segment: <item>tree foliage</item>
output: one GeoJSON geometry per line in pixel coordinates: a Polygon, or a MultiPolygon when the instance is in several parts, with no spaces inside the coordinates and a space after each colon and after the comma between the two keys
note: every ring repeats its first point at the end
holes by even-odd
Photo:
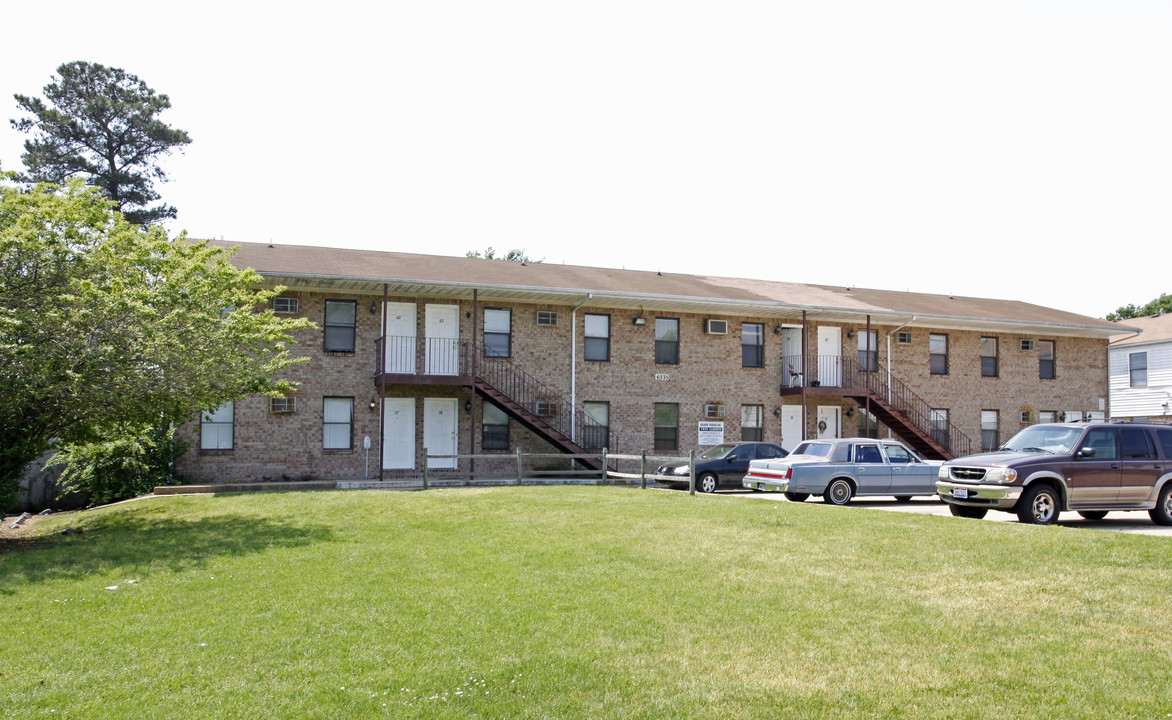
{"type": "Polygon", "coordinates": [[[489,246],[483,253],[480,251],[468,251],[465,257],[519,262],[524,263],[539,263],[544,260],[531,260],[525,253],[525,249],[513,249],[502,255],[498,256],[493,247],[489,246]]]}
{"type": "Polygon", "coordinates": [[[1124,320],[1128,319],[1153,316],[1161,312],[1172,312],[1172,295],[1164,293],[1157,298],[1142,306],[1131,304],[1119,307],[1116,311],[1107,315],[1106,319],[1110,321],[1124,320]]]}
{"type": "Polygon", "coordinates": [[[118,425],[106,429],[103,438],[88,442],[67,445],[54,454],[48,463],[65,465],[58,482],[62,493],[81,491],[87,495],[91,504],[103,504],[133,497],[151,492],[156,486],[173,484],[171,468],[176,458],[186,450],[186,444],[176,439],[174,425],[159,423],[142,427],[118,425]]]}
{"type": "Polygon", "coordinates": [[[171,242],[160,228],[131,224],[97,191],[75,178],[64,188],[47,185],[25,188],[0,178],[0,506],[14,487],[24,466],[51,447],[109,439],[113,427],[145,428],[183,422],[200,411],[246,395],[292,391],[292,384],[275,376],[297,360],[288,352],[294,330],[312,325],[306,320],[275,317],[270,310],[260,311],[282,288],[258,289],[261,278],[252,270],[238,270],[229,263],[230,252],[180,238],[171,242]]]}
{"type": "Polygon", "coordinates": [[[75,61],[59,66],[52,82],[43,88],[45,99],[14,94],[19,108],[32,116],[10,121],[15,129],[33,135],[25,141],[22,159],[26,167],[25,181],[64,184],[66,180],[78,176],[100,189],[133,223],[151,223],[176,216],[176,208],[163,204],[147,207],[161,196],[154,190],[154,181],[166,182],[166,175],[157,163],[158,157],[192,142],[186,131],[171,128],[157,117],[172,105],[167,95],[156,93],[135,75],[94,63],[75,61]]]}

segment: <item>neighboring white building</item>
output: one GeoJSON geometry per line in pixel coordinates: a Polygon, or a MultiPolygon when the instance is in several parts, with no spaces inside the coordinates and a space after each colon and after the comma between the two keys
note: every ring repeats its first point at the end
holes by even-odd
{"type": "Polygon", "coordinates": [[[1163,314],[1149,317],[1124,320],[1128,327],[1140,330],[1112,337],[1109,347],[1109,386],[1111,419],[1172,423],[1172,314],[1163,314]]]}

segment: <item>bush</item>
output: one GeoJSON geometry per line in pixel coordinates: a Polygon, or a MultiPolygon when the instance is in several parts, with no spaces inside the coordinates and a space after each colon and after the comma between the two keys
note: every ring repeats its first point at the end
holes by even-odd
{"type": "Polygon", "coordinates": [[[64,468],[60,480],[62,494],[78,491],[89,493],[91,505],[98,505],[134,497],[151,492],[155,486],[178,483],[172,472],[173,460],[185,451],[186,444],[176,439],[172,426],[149,426],[144,428],[118,427],[111,437],[91,443],[68,445],[54,455],[47,464],[63,464],[64,468]]]}

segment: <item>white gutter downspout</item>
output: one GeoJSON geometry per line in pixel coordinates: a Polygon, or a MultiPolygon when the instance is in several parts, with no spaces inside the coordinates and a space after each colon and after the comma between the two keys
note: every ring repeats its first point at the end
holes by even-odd
{"type": "Polygon", "coordinates": [[[571,322],[571,406],[570,410],[571,428],[571,440],[577,443],[576,430],[576,415],[575,411],[577,406],[576,393],[576,316],[577,310],[587,303],[593,297],[593,293],[588,293],[586,297],[577,305],[572,309],[571,322]]]}
{"type": "Polygon", "coordinates": [[[892,379],[891,366],[891,344],[890,339],[892,335],[916,321],[917,316],[913,315],[908,321],[889,332],[886,336],[886,346],[888,363],[887,374],[887,383],[888,395],[887,399],[890,404],[891,401],[891,383],[892,379]]]}

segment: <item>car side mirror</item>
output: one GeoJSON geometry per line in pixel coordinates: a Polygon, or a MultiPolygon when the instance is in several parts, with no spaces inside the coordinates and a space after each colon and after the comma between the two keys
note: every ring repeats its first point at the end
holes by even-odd
{"type": "Polygon", "coordinates": [[[1096,456],[1096,451],[1094,447],[1088,447],[1081,448],[1078,453],[1078,457],[1083,458],[1092,458],[1096,456]]]}

